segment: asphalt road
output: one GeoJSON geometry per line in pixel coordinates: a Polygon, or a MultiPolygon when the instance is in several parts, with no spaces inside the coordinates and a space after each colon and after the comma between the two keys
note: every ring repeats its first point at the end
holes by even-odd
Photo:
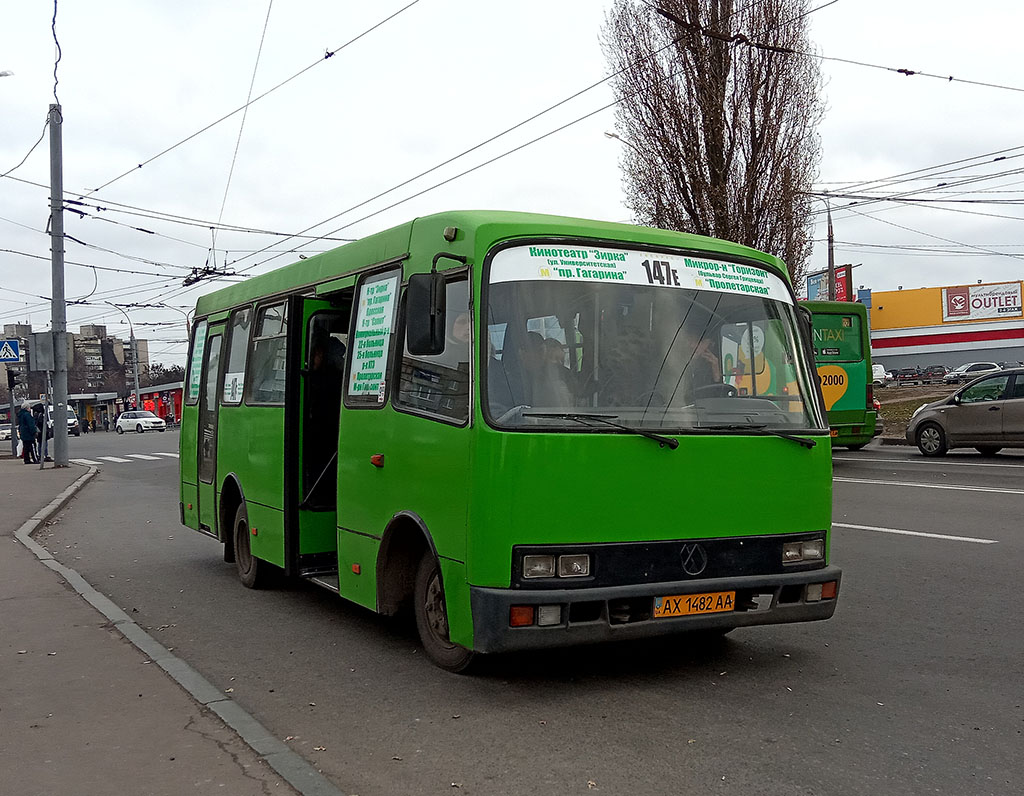
{"type": "Polygon", "coordinates": [[[289,583],[266,593],[243,589],[215,542],[177,524],[176,460],[177,433],[118,436],[100,433],[72,440],[71,457],[102,462],[102,472],[69,507],[44,543],[146,628],[316,766],[342,790],[364,796],[400,794],[560,794],[596,792],[619,794],[1018,794],[1024,791],[1024,631],[1016,599],[1024,562],[1024,450],[1005,452],[990,460],[969,451],[927,461],[913,449],[871,446],[860,452],[836,451],[833,560],[845,569],[839,609],[829,622],[738,630],[719,642],[698,644],[688,639],[511,656],[491,660],[479,676],[448,675],[424,659],[410,627],[375,616],[307,583],[289,583]]]}

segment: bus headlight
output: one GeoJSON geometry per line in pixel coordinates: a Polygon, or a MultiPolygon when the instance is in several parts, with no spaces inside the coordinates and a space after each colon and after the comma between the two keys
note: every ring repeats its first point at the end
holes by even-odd
{"type": "Polygon", "coordinates": [[[523,578],[534,578],[555,577],[555,557],[552,555],[525,555],[523,558],[523,578]]]}
{"type": "Polygon", "coordinates": [[[574,554],[572,555],[561,555],[558,559],[558,577],[584,577],[590,575],[590,558],[589,554],[574,554]]]}
{"type": "Polygon", "coordinates": [[[819,539],[808,540],[784,543],[782,551],[782,560],[783,564],[799,563],[809,561],[819,561],[824,559],[824,539],[819,539]]]}

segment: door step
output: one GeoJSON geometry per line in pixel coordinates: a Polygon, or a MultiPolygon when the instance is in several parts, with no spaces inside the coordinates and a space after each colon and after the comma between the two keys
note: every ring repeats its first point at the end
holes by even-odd
{"type": "Polygon", "coordinates": [[[326,572],[318,573],[314,575],[304,576],[304,578],[336,594],[339,594],[338,579],[338,573],[336,569],[332,572],[326,572]]]}

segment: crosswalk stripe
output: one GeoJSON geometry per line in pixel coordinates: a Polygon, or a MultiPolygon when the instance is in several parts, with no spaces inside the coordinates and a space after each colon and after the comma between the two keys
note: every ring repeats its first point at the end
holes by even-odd
{"type": "Polygon", "coordinates": [[[160,457],[141,454],[125,454],[131,457],[137,459],[154,461],[158,461],[160,457]]]}
{"type": "Polygon", "coordinates": [[[160,452],[156,452],[156,456],[163,456],[168,457],[179,458],[179,453],[160,452]]]}
{"type": "Polygon", "coordinates": [[[99,465],[102,463],[86,459],[76,458],[78,459],[69,459],[73,463],[85,465],[99,465]]]}
{"type": "Polygon", "coordinates": [[[130,459],[121,458],[113,456],[101,456],[97,458],[116,463],[127,463],[131,461],[130,459]]]}

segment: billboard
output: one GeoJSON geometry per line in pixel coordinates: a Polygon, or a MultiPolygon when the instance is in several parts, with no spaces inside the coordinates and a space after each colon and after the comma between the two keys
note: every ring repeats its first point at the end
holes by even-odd
{"type": "Polygon", "coordinates": [[[942,323],[962,321],[974,321],[986,319],[1008,319],[1022,317],[1022,301],[1021,282],[950,287],[942,289],[942,323]]]}
{"type": "Polygon", "coordinates": [[[822,271],[806,275],[807,300],[823,300],[827,299],[827,293],[828,289],[827,280],[827,271],[822,271]]]}

